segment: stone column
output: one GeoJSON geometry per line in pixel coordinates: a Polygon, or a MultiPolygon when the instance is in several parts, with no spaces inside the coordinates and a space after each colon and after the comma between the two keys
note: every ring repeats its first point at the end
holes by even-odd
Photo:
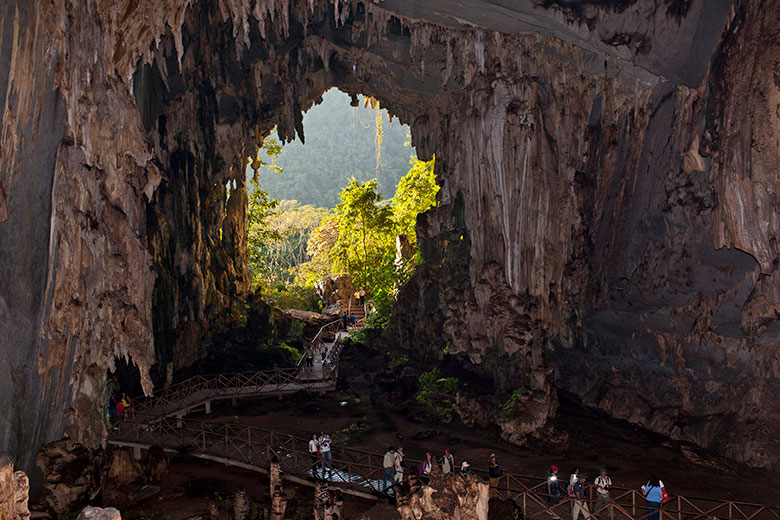
{"type": "Polygon", "coordinates": [[[0,520],[16,520],[16,488],[15,484],[13,459],[8,454],[2,453],[0,456],[0,520]]]}

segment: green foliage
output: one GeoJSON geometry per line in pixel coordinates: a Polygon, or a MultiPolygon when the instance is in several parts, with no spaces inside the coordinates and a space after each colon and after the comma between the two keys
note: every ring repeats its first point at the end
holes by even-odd
{"type": "Polygon", "coordinates": [[[454,411],[454,396],[457,392],[459,384],[458,379],[453,377],[447,378],[442,378],[439,369],[435,368],[430,371],[422,373],[418,379],[418,391],[415,397],[416,401],[446,421],[452,420],[454,411]]]}
{"type": "Polygon", "coordinates": [[[274,302],[277,307],[284,309],[298,309],[316,312],[321,310],[321,302],[315,290],[310,286],[303,286],[295,284],[288,284],[280,283],[270,287],[263,285],[261,292],[262,297],[265,301],[274,302]]]}
{"type": "Polygon", "coordinates": [[[293,319],[290,324],[289,330],[287,336],[289,338],[297,340],[301,340],[303,337],[305,325],[303,321],[297,319],[293,319]]]}
{"type": "Polygon", "coordinates": [[[291,357],[292,364],[297,364],[302,357],[302,353],[296,348],[291,346],[284,342],[281,342],[278,346],[280,349],[288,351],[291,357]]]}
{"type": "Polygon", "coordinates": [[[392,287],[393,281],[394,239],[395,235],[392,208],[385,204],[380,204],[381,196],[377,191],[378,185],[376,179],[361,183],[352,177],[347,187],[342,190],[341,196],[342,202],[336,207],[335,214],[338,236],[334,245],[329,254],[334,272],[346,272],[350,274],[353,286],[367,288],[376,299],[378,292],[387,287],[392,287]]]}
{"type": "MultiPolygon", "coordinates": [[[[275,165],[285,171],[280,176],[274,168],[263,167],[259,171],[260,184],[274,197],[280,199],[292,199],[316,206],[332,208],[339,202],[339,190],[351,176],[363,182],[376,176],[381,186],[381,193],[386,198],[391,196],[394,188],[405,171],[409,152],[404,145],[409,129],[397,121],[390,122],[388,113],[377,106],[351,106],[349,97],[336,89],[331,89],[323,95],[322,103],[311,108],[304,116],[303,122],[306,141],[305,145],[298,140],[286,144],[279,154],[275,165]]],[[[262,149],[259,156],[271,162],[262,149]]]]}
{"type": "Polygon", "coordinates": [[[520,398],[528,392],[526,388],[521,386],[514,390],[507,400],[504,403],[501,407],[502,410],[505,415],[511,415],[514,410],[515,406],[520,398]]]}
{"type": "Polygon", "coordinates": [[[408,365],[409,361],[409,357],[406,353],[396,357],[391,358],[391,363],[394,368],[402,368],[408,365]]]}

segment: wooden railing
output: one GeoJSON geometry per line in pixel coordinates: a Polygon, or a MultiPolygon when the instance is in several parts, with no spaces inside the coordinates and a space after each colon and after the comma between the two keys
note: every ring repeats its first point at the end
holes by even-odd
{"type": "MultiPolygon", "coordinates": [[[[612,520],[647,520],[657,514],[661,520],[780,520],[780,507],[763,504],[693,497],[674,496],[658,510],[647,507],[645,497],[640,490],[613,486],[610,490],[610,501],[606,503],[597,501],[596,485],[591,484],[585,487],[586,498],[582,501],[587,505],[592,516],[612,520]]],[[[561,495],[552,498],[548,493],[546,479],[511,474],[501,475],[496,491],[501,497],[511,499],[522,508],[526,520],[566,516],[570,513],[576,499],[567,495],[566,490],[568,482],[564,476],[560,480],[561,495]],[[549,498],[558,499],[551,502],[549,498]]]]}
{"type": "Polygon", "coordinates": [[[281,394],[305,390],[314,391],[330,390],[334,388],[338,375],[338,363],[342,347],[338,333],[340,320],[335,320],[322,326],[310,343],[295,368],[276,369],[249,373],[240,373],[209,375],[198,375],[162,389],[152,397],[135,399],[133,403],[133,412],[150,418],[155,416],[180,415],[185,411],[209,401],[219,399],[249,397],[265,394],[281,394]],[[307,357],[321,352],[324,340],[331,332],[334,336],[334,342],[322,363],[322,374],[315,378],[304,362],[307,357]]]}
{"type": "MultiPolygon", "coordinates": [[[[274,457],[280,461],[282,471],[308,478],[326,478],[331,482],[379,494],[386,492],[383,482],[383,455],[356,448],[339,445],[332,445],[332,472],[323,474],[321,470],[322,462],[308,453],[308,439],[261,428],[234,423],[209,422],[165,417],[153,422],[141,417],[134,417],[120,425],[120,429],[111,435],[114,440],[147,445],[159,445],[207,455],[260,468],[267,468],[274,457]]],[[[780,508],[763,504],[679,496],[674,496],[660,508],[660,520],[780,520],[780,508]]],[[[566,494],[567,480],[564,476],[560,481],[561,494],[557,498],[557,504],[551,505],[545,478],[505,473],[499,479],[495,491],[501,498],[511,500],[521,508],[527,520],[568,517],[575,500],[566,494]]],[[[645,498],[639,490],[615,486],[610,489],[611,501],[601,505],[596,499],[595,485],[587,485],[585,500],[592,516],[598,515],[605,520],[648,520],[655,512],[646,507],[645,498]]],[[[405,475],[414,474],[419,460],[405,459],[405,475]]],[[[487,471],[474,471],[478,476],[487,477],[487,471]]]]}

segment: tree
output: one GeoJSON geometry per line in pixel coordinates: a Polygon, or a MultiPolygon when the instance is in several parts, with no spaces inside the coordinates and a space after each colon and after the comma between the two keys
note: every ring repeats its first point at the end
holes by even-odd
{"type": "Polygon", "coordinates": [[[388,275],[387,268],[389,264],[391,274],[394,255],[395,224],[392,218],[392,208],[386,204],[380,204],[381,196],[378,191],[378,183],[375,178],[364,183],[352,178],[346,188],[342,189],[340,196],[342,202],[335,208],[335,217],[338,230],[338,237],[330,255],[336,269],[348,272],[356,285],[364,288],[370,293],[384,286],[388,275]]]}
{"type": "Polygon", "coordinates": [[[397,225],[398,234],[403,233],[414,239],[415,235],[416,220],[418,215],[434,206],[436,202],[436,197],[439,187],[436,183],[434,171],[435,158],[428,161],[420,161],[415,155],[410,158],[410,168],[408,172],[400,181],[391,202],[393,209],[393,217],[397,225]]]}

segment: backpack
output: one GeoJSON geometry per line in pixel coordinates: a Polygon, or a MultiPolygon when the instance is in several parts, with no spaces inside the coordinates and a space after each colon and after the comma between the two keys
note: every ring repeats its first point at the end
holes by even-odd
{"type": "Polygon", "coordinates": [[[570,497],[575,497],[574,487],[574,483],[570,483],[567,490],[570,497]]]}

